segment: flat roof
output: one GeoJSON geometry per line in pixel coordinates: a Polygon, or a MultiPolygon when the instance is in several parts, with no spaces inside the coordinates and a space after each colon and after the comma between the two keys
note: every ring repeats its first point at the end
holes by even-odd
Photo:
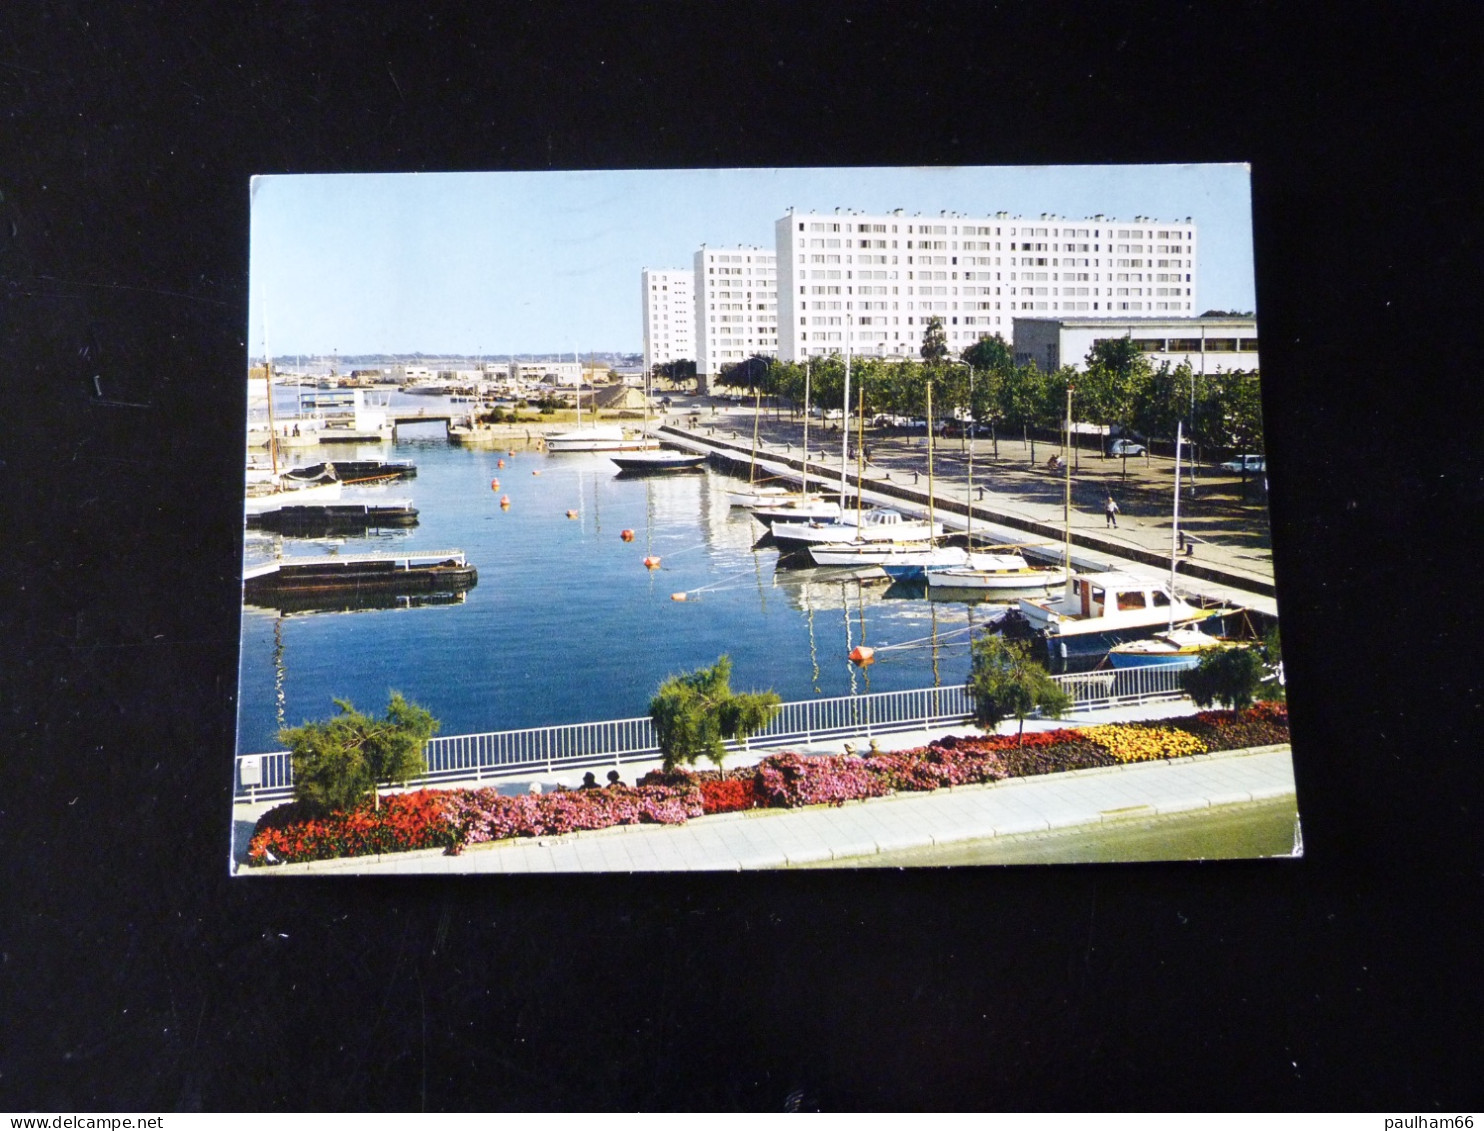
{"type": "Polygon", "coordinates": [[[1256,325],[1257,317],[1196,317],[1192,318],[1170,317],[1089,318],[1039,317],[1028,317],[1014,316],[1013,322],[1028,322],[1053,323],[1065,326],[1092,328],[1135,326],[1180,326],[1189,327],[1212,326],[1222,327],[1231,326],[1256,325]]]}

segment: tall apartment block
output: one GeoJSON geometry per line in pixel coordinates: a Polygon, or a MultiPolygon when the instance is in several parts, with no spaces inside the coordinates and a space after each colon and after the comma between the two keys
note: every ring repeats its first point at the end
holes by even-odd
{"type": "Polygon", "coordinates": [[[718,374],[724,366],[745,360],[756,353],[776,357],[779,343],[776,253],[759,247],[713,248],[703,245],[694,256],[695,336],[697,369],[702,378],[718,374]]]}
{"type": "Polygon", "coordinates": [[[692,269],[660,269],[644,268],[642,272],[644,332],[643,342],[645,371],[649,372],[654,365],[680,360],[694,360],[697,356],[695,342],[695,275],[692,269]]]}
{"type": "Polygon", "coordinates": [[[852,354],[916,358],[926,324],[933,315],[942,318],[950,351],[955,354],[978,339],[998,334],[1011,341],[1015,317],[1189,318],[1196,308],[1197,227],[1191,221],[1113,220],[1101,215],[1076,221],[1044,214],[1038,220],[999,214],[978,217],[946,212],[937,216],[905,215],[901,209],[880,216],[838,209],[832,213],[790,212],[775,223],[778,299],[778,356],[786,360],[844,352],[848,341],[852,354]]]}

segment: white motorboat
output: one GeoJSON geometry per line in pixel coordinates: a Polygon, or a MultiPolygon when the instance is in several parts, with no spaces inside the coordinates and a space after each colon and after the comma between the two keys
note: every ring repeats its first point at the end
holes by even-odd
{"type": "Polygon", "coordinates": [[[798,522],[774,521],[770,529],[775,540],[785,544],[820,544],[834,542],[898,542],[929,541],[944,534],[942,524],[906,518],[898,511],[882,508],[862,512],[858,516],[845,512],[834,521],[798,522]]]}
{"type": "Polygon", "coordinates": [[[1213,611],[1190,605],[1172,591],[1167,584],[1120,570],[1073,575],[1060,598],[1019,598],[1016,608],[1031,629],[1049,638],[1079,638],[1090,642],[1097,638],[1151,635],[1154,630],[1167,629],[1173,624],[1195,622],[1211,615],[1213,611]]]}

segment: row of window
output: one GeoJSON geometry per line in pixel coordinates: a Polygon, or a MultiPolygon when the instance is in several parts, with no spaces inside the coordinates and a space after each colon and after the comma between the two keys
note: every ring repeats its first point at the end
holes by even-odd
{"type": "MultiPolygon", "coordinates": [[[[976,225],[906,224],[906,232],[924,235],[965,235],[980,236],[1001,235],[1005,226],[976,225]]],[[[1010,226],[1007,234],[1034,237],[1101,238],[1102,229],[1031,226],[1022,227],[1010,226]]],[[[887,223],[865,222],[812,221],[807,224],[807,232],[815,233],[889,232],[887,223]]],[[[1193,238],[1193,231],[1178,229],[1159,230],[1153,229],[1110,229],[1109,234],[1112,238],[1142,240],[1189,240],[1193,238]]],[[[899,224],[893,223],[888,227],[891,233],[899,232],[899,224]]],[[[797,231],[806,232],[806,223],[801,221],[797,226],[797,231]]]]}

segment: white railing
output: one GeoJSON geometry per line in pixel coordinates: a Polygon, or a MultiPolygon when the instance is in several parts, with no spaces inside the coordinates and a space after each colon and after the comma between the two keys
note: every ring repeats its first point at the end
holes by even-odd
{"type": "MultiPolygon", "coordinates": [[[[476,782],[537,770],[548,773],[655,759],[660,755],[649,717],[432,738],[426,748],[427,773],[409,784],[476,782]]],[[[768,749],[844,736],[861,737],[968,722],[974,714],[973,699],[962,685],[785,702],[769,725],[745,741],[728,741],[728,751],[768,749]]],[[[1074,713],[1136,703],[1184,698],[1176,668],[1156,666],[1053,676],[1074,698],[1074,713]]],[[[240,801],[278,800],[292,796],[292,765],[288,751],[237,757],[233,792],[240,801]]]]}

